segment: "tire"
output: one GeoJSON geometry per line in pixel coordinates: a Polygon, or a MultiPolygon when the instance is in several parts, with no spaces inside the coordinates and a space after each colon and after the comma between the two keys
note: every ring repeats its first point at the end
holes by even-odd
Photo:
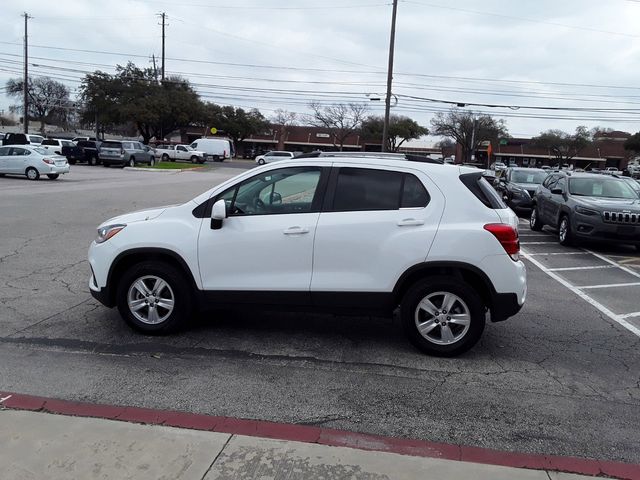
{"type": "Polygon", "coordinates": [[[573,240],[573,236],[571,230],[571,224],[568,215],[563,215],[560,220],[558,228],[559,232],[559,243],[564,246],[570,246],[574,243],[573,240]]]}
{"type": "Polygon", "coordinates": [[[544,224],[540,221],[539,214],[537,210],[537,204],[532,210],[530,220],[530,229],[534,231],[539,231],[543,229],[544,224]]]}
{"type": "Polygon", "coordinates": [[[128,162],[129,167],[135,167],[135,158],[133,157],[132,156],[129,160],[129,164],[128,162]]]}
{"type": "Polygon", "coordinates": [[[89,166],[96,166],[98,162],[98,161],[97,157],[93,156],[91,156],[88,160],[87,162],[89,166]]]}
{"type": "Polygon", "coordinates": [[[199,158],[195,155],[191,157],[191,163],[194,164],[199,163],[199,158]]]}
{"type": "Polygon", "coordinates": [[[40,175],[36,168],[30,167],[26,169],[25,173],[28,179],[36,181],[40,179],[40,175]]]}
{"type": "Polygon", "coordinates": [[[401,301],[400,316],[405,333],[411,343],[424,353],[435,356],[452,357],[467,351],[474,346],[481,337],[485,324],[485,310],[483,302],[475,289],[463,281],[453,279],[449,277],[432,277],[416,283],[408,290],[401,301]],[[448,310],[442,308],[447,298],[451,301],[450,305],[459,317],[452,322],[452,316],[448,310]],[[430,307],[437,309],[431,313],[420,305],[426,300],[430,301],[430,307]],[[445,331],[451,335],[448,339],[445,331]]]}
{"type": "Polygon", "coordinates": [[[264,165],[265,163],[264,159],[259,159],[258,162],[259,165],[264,165]]]}
{"type": "Polygon", "coordinates": [[[102,165],[104,168],[108,168],[109,166],[109,164],[103,161],[102,164],[102,165]]]}
{"type": "Polygon", "coordinates": [[[162,155],[161,160],[164,162],[168,162],[170,160],[168,155],[166,153],[162,155]]]}
{"type": "Polygon", "coordinates": [[[155,159],[154,157],[150,157],[149,161],[149,165],[152,166],[156,165],[155,164],[155,159]]]}
{"type": "Polygon", "coordinates": [[[59,178],[59,174],[47,174],[47,177],[51,180],[55,180],[59,178]]]}
{"type": "Polygon", "coordinates": [[[70,165],[74,165],[76,164],[76,160],[74,159],[67,158],[67,160],[70,165]]]}
{"type": "Polygon", "coordinates": [[[119,280],[116,295],[118,309],[123,319],[132,328],[147,335],[161,335],[174,332],[186,325],[193,311],[193,295],[189,287],[190,283],[182,272],[173,266],[163,262],[146,261],[135,265],[128,269],[119,280]],[[158,280],[164,281],[168,287],[163,287],[157,292],[155,297],[151,296],[147,299],[141,291],[144,287],[151,293],[158,280]],[[158,323],[153,323],[152,310],[145,301],[153,303],[158,301],[158,298],[163,299],[162,306],[154,308],[157,317],[158,323]],[[130,305],[137,302],[142,306],[134,313],[130,305]],[[167,307],[169,299],[173,299],[173,307],[167,307]],[[144,283],[143,287],[140,282],[144,283]]]}

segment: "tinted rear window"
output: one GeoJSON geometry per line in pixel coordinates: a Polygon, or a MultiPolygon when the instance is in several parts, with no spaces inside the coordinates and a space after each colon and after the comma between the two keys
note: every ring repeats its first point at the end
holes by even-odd
{"type": "Polygon", "coordinates": [[[495,190],[482,175],[482,172],[464,174],[459,177],[463,184],[486,206],[493,209],[506,209],[507,207],[501,198],[495,190]]]}
{"type": "Polygon", "coordinates": [[[119,142],[106,141],[102,143],[101,148],[118,148],[118,149],[122,147],[122,144],[119,142]]]}

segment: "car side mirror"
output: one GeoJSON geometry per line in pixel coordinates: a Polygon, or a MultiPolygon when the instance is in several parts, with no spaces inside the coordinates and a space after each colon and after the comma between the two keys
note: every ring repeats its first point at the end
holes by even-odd
{"type": "Polygon", "coordinates": [[[501,182],[500,178],[495,178],[493,181],[493,185],[494,187],[498,187],[499,186],[501,182]]]}
{"type": "Polygon", "coordinates": [[[212,208],[211,219],[211,229],[216,230],[221,229],[223,224],[223,220],[227,217],[226,207],[226,203],[224,199],[221,199],[214,203],[212,208]]]}
{"type": "Polygon", "coordinates": [[[564,193],[562,189],[560,188],[555,188],[551,189],[551,194],[563,195],[562,194],[564,193]]]}

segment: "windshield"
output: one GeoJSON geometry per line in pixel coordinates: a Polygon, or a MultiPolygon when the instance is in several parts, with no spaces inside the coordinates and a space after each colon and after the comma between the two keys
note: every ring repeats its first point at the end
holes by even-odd
{"type": "Polygon", "coordinates": [[[611,178],[571,178],[569,181],[569,192],[573,195],[608,198],[635,199],[639,198],[637,193],[624,181],[611,178]]]}
{"type": "Polygon", "coordinates": [[[516,170],[511,173],[511,181],[515,183],[519,183],[540,184],[547,178],[547,172],[516,170]]]}

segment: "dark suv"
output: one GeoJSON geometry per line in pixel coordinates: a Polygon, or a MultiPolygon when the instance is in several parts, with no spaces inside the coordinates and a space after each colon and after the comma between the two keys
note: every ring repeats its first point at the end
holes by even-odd
{"type": "Polygon", "coordinates": [[[539,186],[535,196],[535,206],[531,214],[530,225],[532,230],[540,230],[546,224],[559,230],[559,240],[562,245],[569,245],[581,239],[589,239],[634,245],[640,250],[640,196],[620,177],[585,173],[554,172],[539,186]]]}
{"type": "Polygon", "coordinates": [[[496,189],[501,195],[509,207],[518,213],[523,211],[529,213],[532,209],[534,204],[533,199],[538,187],[548,177],[548,172],[542,169],[524,168],[516,168],[510,167],[503,171],[501,175],[493,182],[496,189]]]}

